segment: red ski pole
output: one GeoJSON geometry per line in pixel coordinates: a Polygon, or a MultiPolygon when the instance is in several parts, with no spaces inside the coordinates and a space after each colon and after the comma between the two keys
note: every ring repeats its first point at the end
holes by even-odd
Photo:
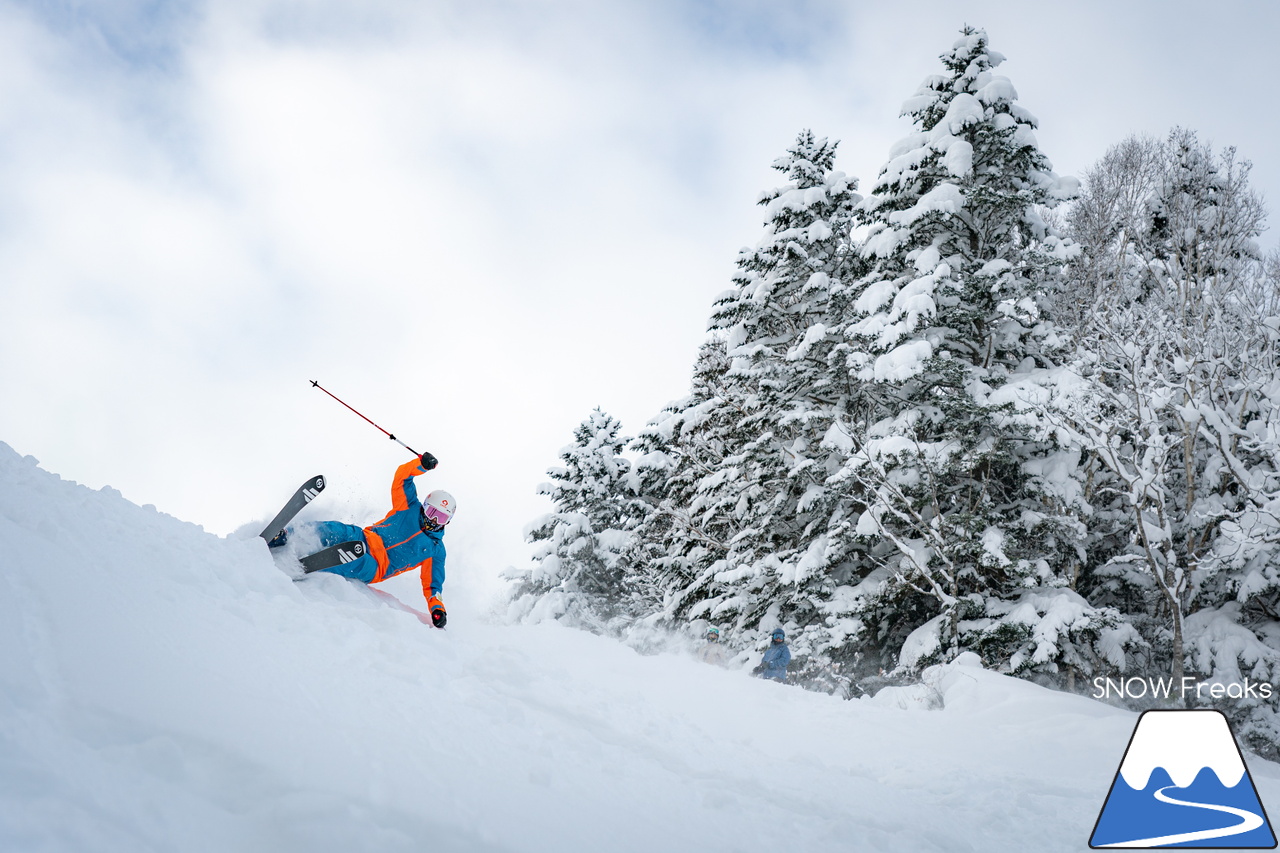
{"type": "Polygon", "coordinates": [[[311,385],[319,389],[385,434],[392,440],[404,447],[416,456],[421,456],[421,454],[400,440],[393,434],[384,429],[319,384],[318,381],[311,380],[311,385]]]}

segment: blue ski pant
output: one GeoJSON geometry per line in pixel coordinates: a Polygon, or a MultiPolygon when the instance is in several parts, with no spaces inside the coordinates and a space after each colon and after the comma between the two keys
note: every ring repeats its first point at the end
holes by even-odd
{"type": "Polygon", "coordinates": [[[321,549],[351,541],[366,542],[365,552],[360,558],[348,563],[322,570],[331,573],[368,583],[376,577],[378,568],[377,563],[369,551],[363,529],[354,525],[333,521],[307,522],[298,526],[312,529],[320,539],[321,549]]]}

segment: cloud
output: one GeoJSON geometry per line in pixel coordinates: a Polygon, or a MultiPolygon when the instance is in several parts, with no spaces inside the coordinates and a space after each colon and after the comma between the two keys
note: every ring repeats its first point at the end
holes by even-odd
{"type": "MultiPolygon", "coordinates": [[[[1186,123],[1260,161],[1274,121],[1259,108],[1269,83],[1228,41],[1194,44],[1201,65],[1185,60],[1196,26],[1087,4],[1074,16],[937,2],[907,10],[819,1],[780,5],[762,2],[290,2],[29,4],[0,8],[0,312],[0,438],[74,480],[104,485],[222,533],[271,510],[308,475],[330,475],[323,510],[356,522],[381,512],[390,472],[404,452],[307,385],[318,378],[406,440],[441,457],[439,479],[464,505],[457,532],[495,571],[523,556],[518,530],[545,507],[532,491],[577,423],[600,404],[634,433],[669,400],[683,395],[714,296],[729,286],[736,249],[759,238],[761,215],[753,200],[779,178],[768,167],[803,127],[842,141],[838,166],[869,183],[907,127],[897,113],[965,21],[987,26],[1027,107],[1043,121],[1039,141],[1063,173],[1081,169],[1130,131],[1186,123]]],[[[1259,184],[1280,185],[1273,165],[1258,162],[1259,184]]],[[[1252,45],[1266,29],[1259,23],[1236,36],[1252,45]]]]}

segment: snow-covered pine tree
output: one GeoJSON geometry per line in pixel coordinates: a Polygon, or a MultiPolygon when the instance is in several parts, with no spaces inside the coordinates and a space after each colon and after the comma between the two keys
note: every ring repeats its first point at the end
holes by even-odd
{"type": "Polygon", "coordinates": [[[856,182],[834,168],[836,144],[805,130],[773,167],[786,177],[786,183],[761,195],[766,231],[754,247],[741,252],[733,288],[718,298],[710,324],[711,335],[695,372],[693,396],[674,407],[641,438],[640,450],[663,448],[675,459],[659,524],[647,528],[662,533],[654,565],[668,582],[666,613],[677,621],[711,620],[725,625],[725,641],[735,643],[743,630],[753,642],[763,621],[820,619],[807,597],[795,595],[809,567],[805,554],[816,533],[806,500],[828,475],[820,439],[833,418],[823,387],[823,342],[830,295],[852,258],[848,251],[856,182]]]}
{"type": "Polygon", "coordinates": [[[630,439],[620,436],[621,424],[598,408],[574,432],[574,443],[561,450],[562,467],[548,469],[551,482],[540,485],[538,492],[551,498],[555,511],[533,522],[526,530],[526,540],[538,544],[533,568],[507,575],[516,582],[512,590],[511,615],[517,619],[556,619],[600,633],[616,632],[629,614],[622,555],[630,549],[634,530],[643,512],[635,499],[631,463],[621,455],[630,439]]]}
{"type": "Polygon", "coordinates": [[[633,444],[641,459],[637,470],[641,493],[649,499],[626,562],[629,584],[648,596],[640,610],[670,614],[687,610],[705,597],[707,584],[727,553],[732,513],[724,495],[709,487],[712,478],[719,478],[726,454],[727,441],[741,413],[728,402],[727,378],[728,364],[722,335],[712,334],[700,347],[693,371],[691,391],[685,398],[675,401],[643,428],[633,444]]]}
{"type": "Polygon", "coordinates": [[[1013,85],[993,70],[1003,61],[982,30],[967,28],[942,59],[945,73],[929,77],[903,108],[917,130],[897,145],[857,216],[865,234],[861,249],[872,268],[857,284],[834,331],[845,337],[832,366],[854,384],[846,421],[826,439],[847,456],[826,495],[828,566],[868,549],[858,568],[862,583],[846,585],[826,609],[833,623],[852,633],[841,656],[860,653],[866,666],[913,666],[969,648],[979,651],[990,664],[1015,672],[1090,671],[1126,640],[1116,613],[1092,607],[1069,587],[1070,563],[1077,558],[1081,527],[1071,514],[1079,492],[1074,451],[1057,447],[1051,433],[1018,416],[1003,389],[1048,364],[1047,352],[1057,341],[1047,306],[1071,251],[1040,214],[1076,193],[1077,181],[1057,177],[1035,140],[1036,119],[1017,103],[1013,85]]]}

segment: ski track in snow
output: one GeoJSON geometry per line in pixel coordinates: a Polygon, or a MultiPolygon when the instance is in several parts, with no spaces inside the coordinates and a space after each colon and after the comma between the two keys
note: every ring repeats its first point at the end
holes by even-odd
{"type": "MultiPolygon", "coordinates": [[[[874,700],[843,701],[700,664],[686,654],[641,655],[613,641],[553,625],[511,626],[495,621],[467,578],[489,570],[450,553],[448,631],[439,631],[340,578],[328,575],[293,584],[257,539],[222,538],[122,498],[63,481],[0,444],[0,755],[0,850],[90,853],[328,851],[700,851],[1083,851],[1136,716],[972,667],[952,665],[935,672],[930,685],[886,691],[874,700]],[[924,710],[930,697],[944,700],[944,710],[924,710]]],[[[1280,768],[1254,759],[1250,765],[1262,796],[1280,789],[1280,768]]],[[[416,576],[382,585],[409,605],[420,605],[416,576]]]]}

